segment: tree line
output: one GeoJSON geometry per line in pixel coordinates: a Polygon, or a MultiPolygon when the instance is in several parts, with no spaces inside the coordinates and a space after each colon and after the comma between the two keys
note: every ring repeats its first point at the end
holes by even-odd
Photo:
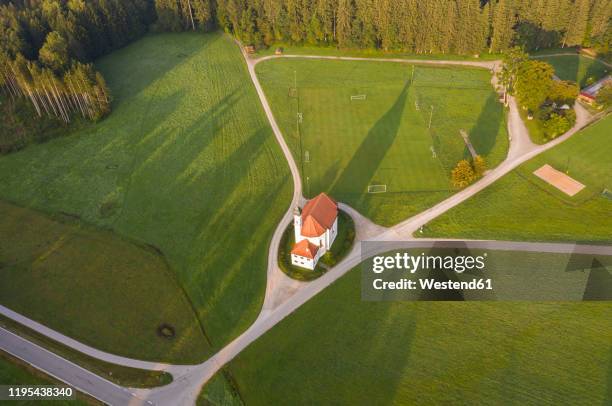
{"type": "Polygon", "coordinates": [[[401,50],[413,53],[456,53],[461,54],[502,51],[516,45],[524,46],[527,51],[545,47],[585,45],[609,45],[611,35],[610,24],[612,1],[606,0],[400,0],[217,0],[215,14],[219,25],[246,43],[270,45],[275,42],[307,43],[313,45],[336,45],[342,47],[378,48],[385,50],[401,50]]]}
{"type": "Polygon", "coordinates": [[[110,95],[103,78],[90,63],[97,58],[131,42],[151,29],[158,31],[212,30],[219,28],[231,33],[246,44],[265,45],[281,42],[405,51],[413,53],[447,53],[468,54],[488,52],[502,52],[517,44],[527,50],[556,46],[597,45],[606,52],[612,37],[611,23],[612,0],[304,0],[0,0],[0,86],[11,98],[28,98],[38,115],[56,116],[67,123],[75,113],[95,121],[110,111],[110,95]]]}
{"type": "Polygon", "coordinates": [[[155,18],[154,4],[147,0],[132,0],[128,2],[120,0],[0,0],[0,86],[11,99],[27,98],[40,118],[44,115],[57,118],[67,123],[75,113],[91,120],[97,120],[110,112],[110,93],[101,74],[95,70],[91,62],[98,57],[127,44],[145,33],[155,18]]]}

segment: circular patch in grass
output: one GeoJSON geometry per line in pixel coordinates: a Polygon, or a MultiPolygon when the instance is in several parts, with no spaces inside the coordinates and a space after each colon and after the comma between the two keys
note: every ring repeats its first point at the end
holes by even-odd
{"type": "Polygon", "coordinates": [[[111,217],[116,213],[119,208],[119,203],[115,200],[108,200],[110,201],[106,201],[100,206],[99,210],[99,214],[100,218],[107,218],[111,217]]]}
{"type": "Polygon", "coordinates": [[[175,337],[176,333],[174,327],[171,325],[166,323],[162,323],[157,329],[157,333],[160,337],[168,339],[172,339],[175,337]]]}

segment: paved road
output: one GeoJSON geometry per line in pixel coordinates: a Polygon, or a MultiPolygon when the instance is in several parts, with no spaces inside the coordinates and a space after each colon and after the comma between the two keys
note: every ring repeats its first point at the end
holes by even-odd
{"type": "MultiPolygon", "coordinates": [[[[273,235],[269,253],[267,290],[262,310],[257,320],[241,335],[204,363],[191,366],[179,366],[151,363],[119,357],[93,349],[40,325],[30,323],[30,327],[94,357],[124,365],[148,369],[164,370],[173,374],[174,380],[171,384],[158,388],[143,390],[129,390],[113,384],[43,349],[35,350],[35,345],[23,340],[25,345],[15,345],[14,340],[0,335],[0,347],[16,353],[21,358],[29,357],[34,365],[55,376],[63,376],[67,382],[112,405],[141,404],[144,400],[161,405],[190,405],[195,402],[202,386],[223,366],[264,333],[362,261],[363,258],[381,253],[375,247],[369,252],[360,252],[361,245],[357,243],[343,261],[320,278],[307,284],[294,281],[285,276],[278,267],[276,253],[283,231],[292,218],[292,211],[295,206],[303,203],[301,180],[297,166],[277,124],[255,72],[255,66],[258,62],[279,57],[273,56],[252,60],[245,55],[248,70],[266,115],[290,167],[294,184],[294,192],[291,204],[273,235]]],[[[428,210],[388,229],[375,224],[348,206],[341,203],[340,208],[352,216],[357,226],[357,240],[397,241],[400,247],[424,248],[441,245],[439,240],[414,239],[412,233],[422,225],[450,209],[486,187],[525,161],[561,143],[594,119],[577,104],[577,122],[575,127],[563,136],[543,146],[539,146],[532,143],[518,113],[516,102],[511,98],[508,126],[511,141],[507,159],[478,182],[428,210]]],[[[446,242],[477,249],[597,254],[612,255],[612,247],[587,245],[490,241],[446,242]]],[[[284,55],[285,58],[312,58],[323,59],[377,61],[384,62],[474,66],[497,70],[500,62],[444,61],[318,56],[302,56],[284,55]]],[[[0,307],[0,313],[6,314],[7,309],[0,307]]],[[[23,321],[23,316],[11,314],[23,321]]]]}
{"type": "Polygon", "coordinates": [[[101,401],[115,405],[134,405],[147,404],[147,402],[130,391],[100,377],[63,358],[0,327],[0,337],[1,349],[7,352],[53,377],[101,401]]]}

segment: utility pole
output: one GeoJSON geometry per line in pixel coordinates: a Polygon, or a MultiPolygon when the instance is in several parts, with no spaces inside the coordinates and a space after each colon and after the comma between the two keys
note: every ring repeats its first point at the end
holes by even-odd
{"type": "Polygon", "coordinates": [[[297,86],[297,72],[298,71],[294,70],[294,87],[296,94],[297,103],[296,120],[296,129],[299,142],[300,150],[300,161],[302,176],[304,173],[304,156],[302,139],[300,129],[300,105],[299,94],[297,86]]]}
{"type": "Polygon", "coordinates": [[[428,129],[432,128],[431,127],[432,119],[433,115],[434,107],[435,106],[431,105],[431,109],[429,122],[428,129]]]}

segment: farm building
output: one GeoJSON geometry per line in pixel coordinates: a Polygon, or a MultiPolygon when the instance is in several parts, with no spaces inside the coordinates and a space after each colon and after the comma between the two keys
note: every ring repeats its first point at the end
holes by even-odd
{"type": "Polygon", "coordinates": [[[338,207],[336,202],[324,193],[321,193],[307,203],[301,211],[297,207],[294,213],[294,223],[295,239],[296,243],[291,252],[291,260],[293,265],[309,269],[314,270],[320,257],[326,253],[331,247],[338,233],[338,207]]]}
{"type": "Polygon", "coordinates": [[[608,75],[603,78],[589,86],[581,90],[580,95],[579,93],[579,98],[585,102],[590,104],[594,103],[596,98],[597,94],[603,86],[609,83],[612,83],[612,76],[608,75]]]}

